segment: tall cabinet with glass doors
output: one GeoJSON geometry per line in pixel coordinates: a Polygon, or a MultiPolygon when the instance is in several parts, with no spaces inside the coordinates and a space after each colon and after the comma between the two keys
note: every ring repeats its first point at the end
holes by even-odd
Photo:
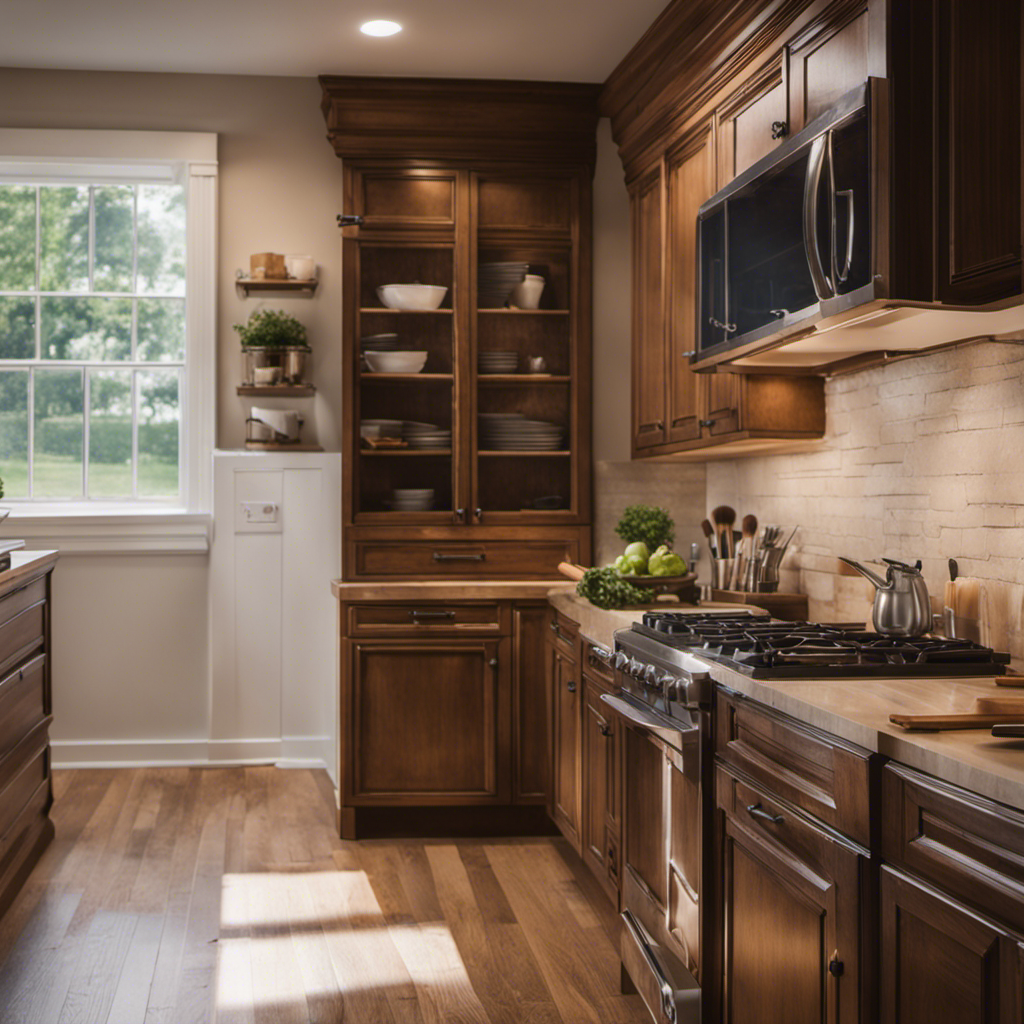
{"type": "Polygon", "coordinates": [[[344,575],[347,580],[432,577],[552,578],[560,560],[586,561],[590,544],[590,243],[594,118],[580,112],[593,98],[578,87],[536,87],[480,96],[479,91],[446,82],[427,126],[421,121],[428,93],[398,85],[388,94],[359,79],[325,79],[325,110],[334,148],[343,159],[344,405],[347,429],[344,506],[344,575]],[[406,309],[397,286],[419,284],[445,289],[437,308],[406,309]],[[374,105],[393,135],[367,131],[374,105]],[[354,112],[361,99],[372,107],[354,112]]]}

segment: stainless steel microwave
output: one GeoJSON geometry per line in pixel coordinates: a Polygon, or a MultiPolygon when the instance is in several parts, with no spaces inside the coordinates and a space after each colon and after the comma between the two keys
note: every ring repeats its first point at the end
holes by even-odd
{"type": "Polygon", "coordinates": [[[783,340],[827,317],[877,298],[873,256],[876,190],[885,185],[885,167],[880,165],[875,122],[884,103],[884,80],[873,79],[844,96],[837,104],[702,205],[698,214],[698,319],[694,362],[697,366],[758,348],[765,339],[783,340]]]}

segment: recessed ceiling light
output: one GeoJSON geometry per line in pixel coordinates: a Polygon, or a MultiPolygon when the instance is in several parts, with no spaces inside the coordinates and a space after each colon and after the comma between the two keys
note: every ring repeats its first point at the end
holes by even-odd
{"type": "Polygon", "coordinates": [[[381,37],[394,35],[402,30],[402,26],[395,22],[388,20],[371,20],[360,26],[360,31],[367,35],[381,37]]]}

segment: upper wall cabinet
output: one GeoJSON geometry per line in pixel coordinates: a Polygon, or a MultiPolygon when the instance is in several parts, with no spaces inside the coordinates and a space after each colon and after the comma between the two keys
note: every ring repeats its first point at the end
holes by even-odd
{"type": "MultiPolygon", "coordinates": [[[[970,5],[951,0],[817,0],[771,3],[676,0],[606,82],[601,109],[609,115],[631,188],[660,163],[665,174],[665,249],[661,268],[667,356],[695,348],[694,369],[766,374],[825,374],[972,337],[1024,333],[1021,17],[1019,0],[970,5]],[[711,124],[715,174],[710,189],[694,207],[674,199],[666,160],[706,124],[711,124]],[[704,203],[703,218],[722,205],[721,250],[702,253],[691,300],[683,298],[681,261],[697,261],[690,218],[704,203]],[[749,199],[784,172],[792,181],[792,196],[775,205],[749,199]],[[758,261],[759,242],[792,238],[792,253],[758,261]],[[701,329],[697,346],[678,346],[686,319],[701,329]],[[857,118],[867,129],[855,150],[843,144],[857,118]],[[711,347],[705,332],[718,333],[711,347]]],[[[663,432],[666,445],[673,414],[666,401],[663,432]]],[[[657,448],[650,431],[640,449],[657,448]]],[[[641,382],[633,393],[649,394],[651,385],[641,382]]],[[[652,282],[642,282],[649,308],[652,282]]]]}

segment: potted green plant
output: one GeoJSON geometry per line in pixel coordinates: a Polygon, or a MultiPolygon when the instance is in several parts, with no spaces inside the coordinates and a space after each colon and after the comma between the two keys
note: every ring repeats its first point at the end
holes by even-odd
{"type": "Polygon", "coordinates": [[[243,353],[245,382],[250,384],[301,383],[305,368],[306,357],[311,350],[307,342],[306,328],[298,319],[280,310],[258,309],[253,312],[246,323],[232,325],[239,334],[243,353]]]}

